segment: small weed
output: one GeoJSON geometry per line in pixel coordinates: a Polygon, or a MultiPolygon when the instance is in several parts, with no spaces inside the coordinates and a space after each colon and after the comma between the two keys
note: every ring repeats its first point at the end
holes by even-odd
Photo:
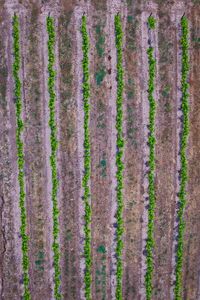
{"type": "Polygon", "coordinates": [[[156,20],[153,16],[149,16],[148,21],[148,25],[150,29],[155,29],[156,25],[156,20]]]}
{"type": "Polygon", "coordinates": [[[95,73],[95,76],[96,82],[98,86],[102,84],[100,83],[102,83],[104,78],[106,74],[105,68],[101,68],[98,72],[95,73]]]}
{"type": "Polygon", "coordinates": [[[100,245],[97,249],[97,252],[100,253],[106,253],[106,249],[104,245],[100,245]]]}
{"type": "Polygon", "coordinates": [[[133,21],[133,16],[129,15],[127,17],[127,21],[128,23],[132,23],[133,21]]]}
{"type": "Polygon", "coordinates": [[[169,86],[165,86],[165,87],[162,92],[162,96],[166,98],[168,98],[170,93],[170,87],[169,86]]]}
{"type": "Polygon", "coordinates": [[[166,102],[164,108],[165,106],[165,112],[168,113],[172,111],[171,104],[168,102],[166,102]]]}
{"type": "Polygon", "coordinates": [[[101,175],[102,177],[106,177],[106,172],[107,164],[105,156],[105,152],[103,155],[103,158],[101,159],[99,164],[98,167],[101,168],[101,175]]]}
{"type": "Polygon", "coordinates": [[[104,47],[105,49],[105,37],[103,33],[103,29],[101,25],[99,23],[96,27],[96,35],[97,39],[96,46],[97,53],[99,57],[103,57],[105,51],[104,47]]]}

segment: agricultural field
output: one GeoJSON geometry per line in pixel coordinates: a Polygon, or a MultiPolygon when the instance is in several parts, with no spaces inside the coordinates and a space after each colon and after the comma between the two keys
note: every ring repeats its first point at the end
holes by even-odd
{"type": "Polygon", "coordinates": [[[200,94],[200,0],[0,0],[0,300],[182,300],[200,300],[200,94]]]}

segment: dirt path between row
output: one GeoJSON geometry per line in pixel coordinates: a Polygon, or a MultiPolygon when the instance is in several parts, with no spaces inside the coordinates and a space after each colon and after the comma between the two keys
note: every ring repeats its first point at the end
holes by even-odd
{"type": "MultiPolygon", "coordinates": [[[[18,202],[19,189],[17,176],[18,174],[16,159],[16,155],[15,132],[16,128],[15,113],[15,105],[13,99],[12,63],[12,29],[11,25],[12,11],[6,6],[1,11],[1,33],[0,42],[1,62],[0,66],[1,72],[1,82],[2,86],[0,91],[1,95],[1,132],[0,137],[1,141],[0,156],[0,164],[2,172],[0,188],[1,207],[0,211],[1,215],[1,225],[0,223],[1,240],[0,279],[1,277],[0,292],[1,299],[15,300],[19,299],[22,293],[22,287],[20,284],[22,271],[21,264],[21,241],[19,233],[20,229],[20,214],[18,202]],[[6,15],[6,22],[2,22],[2,20],[6,15]]],[[[3,6],[3,0],[1,4],[3,6]]]]}

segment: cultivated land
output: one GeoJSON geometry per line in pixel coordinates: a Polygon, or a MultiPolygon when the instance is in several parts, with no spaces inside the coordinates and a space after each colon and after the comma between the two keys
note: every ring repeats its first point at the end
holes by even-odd
{"type": "Polygon", "coordinates": [[[0,0],[0,253],[0,300],[38,299],[43,300],[59,299],[136,300],[195,300],[200,299],[200,127],[200,1],[158,0],[151,1],[139,0],[35,0],[0,0]]]}

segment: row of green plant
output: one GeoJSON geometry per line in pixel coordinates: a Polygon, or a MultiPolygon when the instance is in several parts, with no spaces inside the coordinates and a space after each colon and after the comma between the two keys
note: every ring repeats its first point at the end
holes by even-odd
{"type": "Polygon", "coordinates": [[[49,109],[49,116],[50,138],[51,148],[50,163],[51,167],[52,187],[52,193],[51,198],[52,196],[53,210],[53,241],[52,248],[53,252],[54,274],[54,296],[56,300],[61,299],[62,297],[60,291],[60,263],[59,265],[60,259],[60,252],[58,239],[59,237],[59,213],[57,197],[58,188],[57,167],[57,149],[58,145],[55,112],[56,95],[55,90],[55,81],[56,73],[54,69],[55,59],[55,34],[54,19],[48,15],[46,24],[47,28],[48,36],[48,44],[47,42],[48,50],[48,83],[49,101],[48,105],[49,109]]]}
{"type": "Polygon", "coordinates": [[[176,260],[175,277],[176,277],[174,290],[175,294],[175,299],[178,300],[182,299],[182,274],[183,252],[183,238],[185,225],[184,218],[184,211],[186,204],[186,186],[188,177],[187,166],[187,157],[186,153],[188,137],[189,133],[189,96],[188,90],[189,86],[188,80],[189,68],[189,55],[188,50],[189,46],[188,41],[188,31],[189,33],[188,24],[188,20],[184,15],[181,20],[182,37],[181,37],[182,59],[181,83],[182,99],[181,109],[183,114],[182,129],[180,145],[180,157],[181,161],[180,180],[179,200],[178,221],[179,219],[178,230],[178,238],[177,245],[176,260]]]}
{"type": "Polygon", "coordinates": [[[117,167],[116,176],[117,182],[117,186],[116,190],[117,194],[117,209],[116,216],[117,220],[116,237],[116,256],[117,260],[116,273],[116,278],[117,282],[116,289],[116,300],[122,300],[122,279],[123,273],[122,260],[123,242],[122,237],[123,239],[123,230],[124,232],[123,223],[123,171],[124,167],[122,158],[123,158],[124,145],[123,130],[123,97],[124,81],[123,77],[124,73],[123,68],[123,35],[122,24],[121,20],[120,15],[116,15],[114,20],[115,28],[115,40],[117,55],[117,91],[116,108],[117,112],[116,117],[117,141],[116,165],[117,167]]]}
{"type": "Polygon", "coordinates": [[[89,184],[91,172],[90,144],[89,122],[90,106],[89,100],[90,96],[90,85],[89,80],[90,82],[89,71],[89,36],[87,30],[87,19],[85,15],[83,15],[82,18],[81,35],[82,33],[82,46],[83,58],[82,62],[83,76],[83,82],[82,87],[83,93],[84,115],[84,174],[82,182],[82,186],[84,190],[84,196],[83,194],[85,210],[84,217],[84,232],[85,236],[84,245],[85,270],[84,276],[85,290],[85,294],[86,300],[91,300],[91,283],[92,279],[91,274],[91,218],[90,192],[89,184]]]}
{"type": "MultiPolygon", "coordinates": [[[[154,225],[155,203],[155,122],[156,106],[156,102],[154,98],[155,85],[156,67],[156,61],[154,57],[154,49],[150,46],[147,50],[149,70],[148,71],[149,78],[148,79],[148,90],[149,112],[149,135],[148,139],[149,151],[149,162],[148,185],[149,183],[148,190],[149,196],[148,219],[147,231],[146,252],[146,272],[145,277],[146,299],[150,300],[152,296],[152,286],[153,264],[153,259],[154,237],[154,225]]],[[[155,27],[155,23],[156,21],[151,15],[148,19],[148,26],[152,31],[155,27]]]]}
{"type": "Polygon", "coordinates": [[[18,167],[18,179],[20,191],[19,192],[19,203],[21,218],[20,234],[22,239],[22,262],[23,278],[24,290],[23,299],[27,300],[31,298],[29,288],[29,277],[28,272],[29,268],[28,245],[28,236],[26,232],[27,228],[27,219],[25,203],[26,195],[25,190],[24,167],[24,147],[23,143],[22,136],[24,125],[22,118],[22,112],[23,106],[21,90],[22,86],[19,73],[20,73],[21,60],[20,55],[20,32],[19,17],[14,13],[13,20],[13,52],[14,58],[12,70],[13,70],[14,84],[14,93],[16,105],[16,135],[17,153],[18,161],[17,159],[18,167]]]}

